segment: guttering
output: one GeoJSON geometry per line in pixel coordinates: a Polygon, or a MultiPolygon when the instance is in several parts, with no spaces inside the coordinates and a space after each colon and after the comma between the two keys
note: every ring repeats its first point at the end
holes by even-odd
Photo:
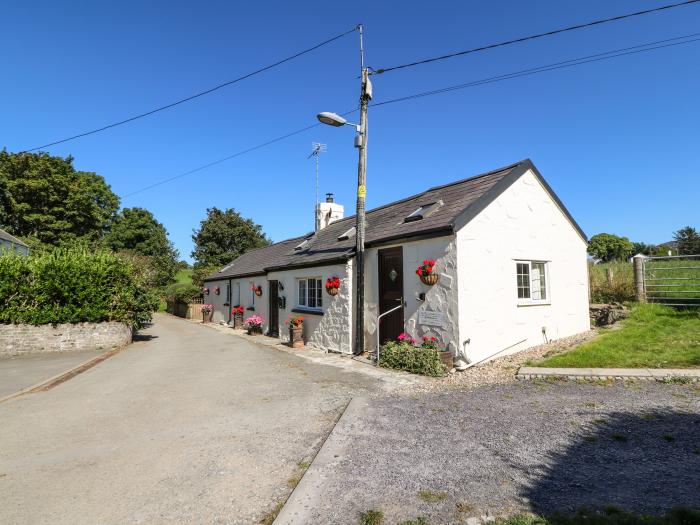
{"type": "Polygon", "coordinates": [[[399,234],[370,241],[365,243],[365,247],[374,247],[386,244],[394,244],[399,243],[402,241],[416,241],[424,239],[440,237],[452,235],[454,234],[453,226],[449,225],[426,230],[421,230],[414,233],[403,234],[399,234]]]}
{"type": "Polygon", "coordinates": [[[254,273],[249,273],[237,275],[223,275],[216,277],[211,276],[204,279],[203,278],[203,282],[222,281],[232,279],[236,279],[248,277],[259,276],[264,276],[267,274],[264,272],[252,272],[254,273]]]}
{"type": "Polygon", "coordinates": [[[334,264],[347,262],[347,260],[354,256],[354,253],[350,253],[345,255],[331,259],[326,259],[319,261],[312,261],[301,263],[265,268],[266,274],[268,273],[296,269],[313,267],[328,266],[334,264]]]}

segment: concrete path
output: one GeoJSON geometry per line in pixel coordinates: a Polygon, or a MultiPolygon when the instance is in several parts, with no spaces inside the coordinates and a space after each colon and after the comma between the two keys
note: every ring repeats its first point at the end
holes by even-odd
{"type": "Polygon", "coordinates": [[[0,523],[24,524],[253,523],[287,497],[301,472],[299,462],[310,461],[353,395],[377,392],[379,380],[243,341],[204,327],[160,314],[151,328],[143,331],[144,338],[99,365],[50,390],[19,397],[0,404],[0,523]]]}
{"type": "Polygon", "coordinates": [[[103,353],[104,351],[86,351],[64,352],[20,355],[0,358],[0,399],[38,384],[75,367],[103,353]]]}
{"type": "Polygon", "coordinates": [[[659,369],[637,368],[558,368],[536,367],[521,367],[516,375],[517,379],[531,379],[551,377],[562,377],[572,379],[634,379],[665,380],[676,378],[682,378],[692,381],[700,381],[700,369],[659,369]]]}

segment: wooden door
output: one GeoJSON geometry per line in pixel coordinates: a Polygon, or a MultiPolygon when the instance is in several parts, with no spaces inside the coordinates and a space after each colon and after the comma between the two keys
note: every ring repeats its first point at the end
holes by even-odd
{"type": "Polygon", "coordinates": [[[278,280],[268,280],[269,294],[269,306],[268,310],[269,320],[269,326],[268,335],[271,337],[279,337],[279,316],[278,293],[278,280]]]}
{"type": "MultiPolygon", "coordinates": [[[[383,249],[378,251],[379,314],[389,311],[402,303],[404,299],[403,288],[403,260],[401,247],[383,249]]],[[[384,344],[388,341],[395,340],[404,329],[404,312],[402,308],[387,315],[380,320],[380,343],[384,344]]]]}

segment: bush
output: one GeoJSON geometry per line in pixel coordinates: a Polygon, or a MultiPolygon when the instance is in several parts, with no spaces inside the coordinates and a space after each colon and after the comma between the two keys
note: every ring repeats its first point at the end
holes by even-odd
{"type": "Polygon", "coordinates": [[[429,347],[416,347],[409,341],[392,341],[381,347],[379,359],[379,366],[407,371],[412,373],[435,377],[440,377],[445,374],[446,368],[441,360],[438,349],[429,347]]]}
{"type": "Polygon", "coordinates": [[[24,323],[36,325],[66,323],[116,321],[138,328],[150,320],[158,304],[156,298],[139,278],[132,264],[107,251],[90,251],[83,249],[57,249],[50,252],[31,253],[26,257],[13,254],[0,255],[0,323],[24,323]]]}
{"type": "Polygon", "coordinates": [[[635,296],[633,271],[631,263],[621,262],[615,263],[589,264],[589,282],[591,294],[591,302],[598,303],[623,302],[633,300],[635,296]],[[612,274],[609,280],[609,271],[612,274]]]}
{"type": "Polygon", "coordinates": [[[201,288],[198,287],[192,284],[184,283],[175,283],[165,288],[165,297],[169,300],[184,303],[191,303],[195,298],[199,298],[202,294],[201,288]]]}

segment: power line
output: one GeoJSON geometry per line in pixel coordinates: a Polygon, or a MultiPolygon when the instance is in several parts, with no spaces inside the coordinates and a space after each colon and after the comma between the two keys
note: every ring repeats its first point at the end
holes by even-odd
{"type": "MultiPolygon", "coordinates": [[[[379,107],[391,104],[457,90],[501,81],[548,71],[581,65],[587,63],[610,59],[628,55],[700,41],[700,38],[690,38],[694,37],[700,37],[700,32],[686,35],[586,56],[500,75],[410,95],[371,104],[371,107],[379,107]]],[[[262,148],[317,127],[321,123],[316,123],[285,134],[278,137],[220,159],[155,183],[124,195],[123,199],[129,197],[232,159],[262,148]]],[[[358,111],[358,109],[354,109],[341,114],[341,116],[347,116],[358,111]]]]}
{"type": "Polygon", "coordinates": [[[546,32],[492,44],[444,55],[386,68],[381,68],[373,71],[373,74],[381,74],[387,72],[425,64],[482,51],[514,44],[567,32],[639,16],[685,6],[700,2],[700,0],[687,0],[682,2],[667,5],[608,18],[596,20],[546,32]]]}
{"type": "Polygon", "coordinates": [[[304,50],[232,80],[223,83],[206,90],[149,111],[88,131],[26,150],[23,152],[30,152],[56,145],[97,133],[103,131],[146,117],[206,95],[264,72],[311,52],[356,31],[357,27],[326,40],[304,50]]]}
{"type": "Polygon", "coordinates": [[[658,41],[577,58],[509,73],[437,89],[409,95],[371,104],[372,108],[409,100],[448,92],[530,75],[610,59],[628,55],[636,54],[663,48],[692,43],[700,41],[700,38],[691,38],[700,36],[700,32],[658,41]]]}

